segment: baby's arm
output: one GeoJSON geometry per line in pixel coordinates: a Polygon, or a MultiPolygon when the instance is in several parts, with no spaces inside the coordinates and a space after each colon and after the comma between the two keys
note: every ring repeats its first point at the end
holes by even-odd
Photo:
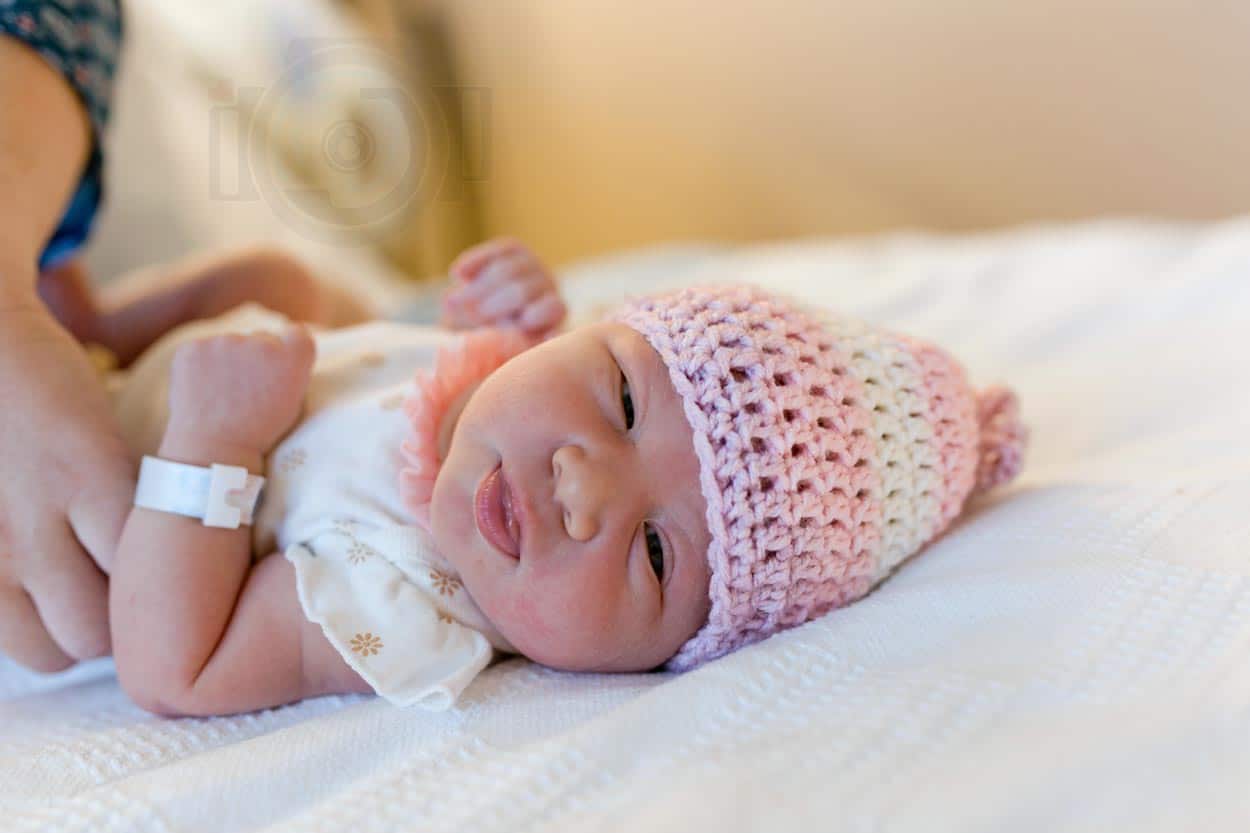
{"type": "MultiPolygon", "coordinates": [[[[199,520],[136,507],[131,513],[120,540],[110,586],[110,621],[117,671],[123,688],[141,707],[163,714],[209,715],[254,710],[322,694],[370,690],[326,640],[319,627],[305,619],[298,601],[293,568],[281,555],[270,555],[252,567],[249,526],[231,530],[204,526],[199,520]]],[[[314,348],[308,333],[298,329],[283,338],[272,335],[232,335],[191,342],[178,349],[171,372],[170,419],[158,456],[168,460],[204,466],[216,463],[240,466],[260,475],[265,454],[296,420],[311,371],[314,348]]]]}
{"type": "Polygon", "coordinates": [[[551,336],[566,318],[567,309],[551,271],[527,246],[511,238],[499,238],[479,245],[462,253],[450,267],[451,287],[444,298],[441,323],[452,330],[486,326],[513,326],[539,339],[551,336]]]}
{"type": "Polygon", "coordinates": [[[122,365],[128,364],[152,342],[173,327],[193,320],[215,317],[243,303],[253,301],[293,320],[329,327],[348,326],[374,317],[366,305],[346,292],[318,280],[299,259],[277,248],[252,247],[208,255],[196,255],[172,264],[150,267],[118,286],[108,288],[102,296],[102,311],[90,339],[112,350],[122,365]]]}

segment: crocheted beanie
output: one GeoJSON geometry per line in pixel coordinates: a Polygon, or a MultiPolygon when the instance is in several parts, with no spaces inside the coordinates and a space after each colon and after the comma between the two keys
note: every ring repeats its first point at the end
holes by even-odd
{"type": "Polygon", "coordinates": [[[1000,387],[974,392],[954,358],[929,343],[877,329],[852,319],[814,311],[752,286],[691,288],[629,302],[612,317],[640,332],[662,357],[693,433],[709,527],[710,613],[708,621],[666,664],[672,670],[686,670],[861,598],[899,564],[947,528],[970,494],[1010,480],[1020,471],[1026,438],[1014,393],[1000,387]]]}

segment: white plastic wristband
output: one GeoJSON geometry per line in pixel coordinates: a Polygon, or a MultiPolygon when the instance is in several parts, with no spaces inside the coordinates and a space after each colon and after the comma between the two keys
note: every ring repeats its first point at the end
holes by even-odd
{"type": "Polygon", "coordinates": [[[145,455],[142,460],[134,501],[134,506],[201,519],[205,526],[235,529],[241,524],[250,525],[265,478],[249,474],[245,468],[218,464],[207,467],[188,465],[145,455]]]}

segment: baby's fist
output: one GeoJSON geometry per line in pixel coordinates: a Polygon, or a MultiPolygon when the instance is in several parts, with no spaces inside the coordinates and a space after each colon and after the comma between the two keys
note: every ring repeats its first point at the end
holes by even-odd
{"type": "Polygon", "coordinates": [[[292,427],[299,415],[315,356],[315,344],[304,327],[293,327],[281,335],[272,333],[230,334],[195,340],[178,347],[173,359],[170,386],[170,427],[193,434],[201,441],[224,443],[265,453],[292,427]]]}
{"type": "Polygon", "coordinates": [[[448,328],[461,329],[483,326],[514,326],[531,335],[543,338],[560,325],[567,311],[550,270],[523,244],[508,237],[485,242],[461,254],[450,268],[452,287],[444,298],[441,323],[448,328]]]}

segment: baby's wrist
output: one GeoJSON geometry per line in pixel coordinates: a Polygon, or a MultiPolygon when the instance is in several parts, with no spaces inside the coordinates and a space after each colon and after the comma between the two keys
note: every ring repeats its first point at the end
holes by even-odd
{"type": "Polygon", "coordinates": [[[171,422],[160,445],[158,456],[171,461],[201,466],[216,464],[239,466],[254,474],[264,474],[264,451],[248,440],[230,436],[226,433],[197,430],[189,426],[176,425],[171,422]]]}

